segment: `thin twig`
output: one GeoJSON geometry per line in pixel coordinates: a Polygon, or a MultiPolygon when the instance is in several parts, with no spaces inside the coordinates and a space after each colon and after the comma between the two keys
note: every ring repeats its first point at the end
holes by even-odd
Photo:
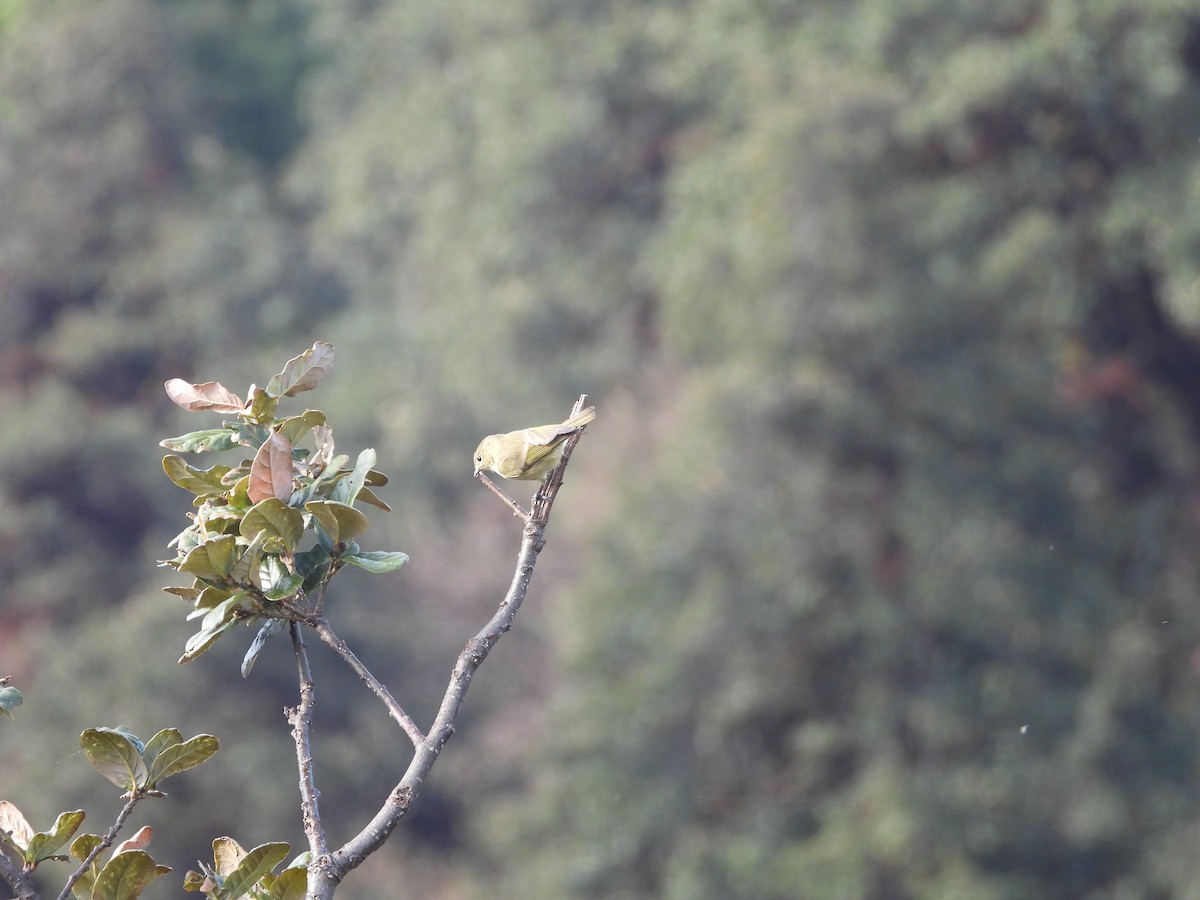
{"type": "Polygon", "coordinates": [[[420,728],[398,703],[387,689],[366,667],[349,648],[343,640],[334,633],[328,621],[320,616],[307,621],[316,632],[322,641],[332,648],[348,664],[387,707],[390,715],[405,732],[416,747],[426,738],[420,728]]]}
{"type": "Polygon", "coordinates": [[[321,581],[315,593],[315,598],[311,605],[311,614],[318,616],[323,615],[323,608],[328,585],[332,572],[329,572],[321,581]]]}
{"type": "MultiPolygon", "coordinates": [[[[548,523],[552,506],[562,483],[570,456],[586,428],[586,425],[576,430],[565,442],[560,460],[540,486],[531,503],[530,520],[540,523],[544,526],[548,523]]],[[[575,416],[588,405],[588,396],[582,393],[573,408],[571,415],[575,416]]]]}
{"type": "Polygon", "coordinates": [[[328,853],[327,837],[320,816],[318,801],[319,792],[315,783],[315,769],[312,755],[310,729],[315,703],[315,688],[306,648],[301,630],[297,622],[291,622],[290,629],[298,667],[299,701],[297,708],[286,711],[296,746],[303,826],[313,857],[328,853]]]}
{"type": "Polygon", "coordinates": [[[481,471],[475,473],[475,477],[505,502],[513,512],[516,517],[523,519],[528,518],[528,513],[521,507],[519,503],[512,498],[498,486],[481,471]]]}
{"type": "Polygon", "coordinates": [[[117,835],[136,804],[142,799],[143,794],[135,790],[129,797],[106,834],[81,863],[77,870],[71,875],[56,900],[67,900],[71,896],[72,888],[88,869],[97,857],[114,843],[117,835]]]}

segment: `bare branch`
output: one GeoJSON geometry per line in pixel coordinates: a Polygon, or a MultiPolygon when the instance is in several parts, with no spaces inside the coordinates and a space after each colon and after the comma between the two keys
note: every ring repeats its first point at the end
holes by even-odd
{"type": "Polygon", "coordinates": [[[346,873],[360,864],[386,840],[419,793],[428,774],[442,750],[454,732],[456,720],[467,690],[475,672],[503,634],[509,631],[528,590],[537,557],[545,543],[543,526],[529,521],[525,527],[512,584],[493,617],[482,630],[471,639],[458,657],[438,712],[426,738],[417,745],[414,757],[400,782],[393,788],[384,804],[363,830],[332,855],[329,877],[339,882],[346,873]]]}
{"type": "Polygon", "coordinates": [[[328,853],[327,837],[320,816],[311,745],[310,729],[315,703],[315,687],[301,630],[297,622],[291,622],[290,627],[297,662],[300,700],[297,708],[287,710],[287,717],[292,727],[292,734],[296,746],[303,826],[308,840],[310,850],[314,857],[328,853]]]}
{"type": "Polygon", "coordinates": [[[15,900],[38,900],[40,895],[35,891],[26,873],[3,853],[0,853],[0,876],[11,888],[15,896],[15,900]]]}
{"type": "MultiPolygon", "coordinates": [[[[489,622],[469,641],[457,658],[437,713],[427,735],[423,735],[382,684],[377,681],[319,615],[305,620],[331,648],[340,654],[384,702],[416,746],[414,756],[400,781],[395,785],[376,814],[360,832],[335,851],[316,856],[309,871],[308,900],[331,900],[340,881],[383,844],[416,799],[437,759],[455,730],[455,724],[474,674],[503,635],[509,631],[528,592],[537,558],[545,544],[545,529],[571,453],[582,434],[582,428],[566,441],[561,460],[536,493],[529,514],[524,516],[523,536],[511,585],[489,622]]],[[[516,512],[520,507],[486,478],[479,479],[503,497],[516,512]]],[[[587,395],[581,395],[573,410],[573,415],[587,406],[587,395]]]]}
{"type": "Polygon", "coordinates": [[[334,633],[328,621],[322,617],[315,617],[306,621],[316,632],[323,642],[332,648],[350,666],[385,705],[388,709],[390,715],[405,732],[415,746],[420,745],[425,736],[415,722],[396,701],[389,691],[366,667],[349,648],[343,640],[334,633]]]}

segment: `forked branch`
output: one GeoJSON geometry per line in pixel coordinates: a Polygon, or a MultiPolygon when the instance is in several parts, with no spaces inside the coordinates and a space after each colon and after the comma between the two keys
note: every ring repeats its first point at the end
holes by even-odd
{"type": "MultiPolygon", "coordinates": [[[[316,854],[309,871],[308,898],[312,900],[330,900],[339,882],[385,842],[418,796],[436,760],[455,731],[455,725],[467,691],[476,671],[502,636],[510,630],[528,592],[537,558],[545,544],[545,530],[572,451],[583,430],[566,441],[561,459],[535,495],[524,525],[522,538],[510,587],[489,622],[468,642],[457,658],[433,724],[424,736],[385,689],[330,630],[327,622],[320,618],[310,622],[324,641],[336,650],[385,703],[394,718],[413,742],[416,749],[404,775],[389,793],[379,810],[360,832],[335,851],[316,854]]],[[[581,396],[573,409],[573,415],[587,406],[587,395],[581,396]]]]}

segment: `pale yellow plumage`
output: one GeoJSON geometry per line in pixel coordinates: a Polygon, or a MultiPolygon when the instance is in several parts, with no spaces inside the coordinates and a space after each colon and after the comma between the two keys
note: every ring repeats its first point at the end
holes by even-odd
{"type": "Polygon", "coordinates": [[[528,480],[541,480],[553,469],[561,457],[563,444],[570,436],[595,418],[595,407],[588,407],[561,423],[534,427],[502,434],[489,435],[481,441],[474,454],[475,473],[487,470],[509,479],[528,480]]]}

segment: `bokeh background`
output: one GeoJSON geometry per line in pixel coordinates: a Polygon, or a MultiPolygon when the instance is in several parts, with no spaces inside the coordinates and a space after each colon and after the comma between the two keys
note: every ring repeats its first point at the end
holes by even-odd
{"type": "MultiPolygon", "coordinates": [[[[160,472],[158,439],[205,425],[166,401],[164,378],[217,379],[240,392],[321,338],[338,347],[334,377],[297,401],[329,412],[344,452],[375,446],[394,513],[373,514],[368,546],[409,552],[412,565],[387,577],[347,573],[330,605],[337,628],[421,721],[428,722],[459,648],[488,617],[509,581],[519,526],[470,476],[469,454],[481,434],[560,419],[585,390],[600,412],[574,457],[527,607],[475,680],[460,728],[411,817],[338,896],[369,898],[1192,898],[1200,891],[1200,10],[1183,0],[475,0],[3,0],[0,4],[0,674],[13,674],[27,701],[0,729],[0,792],[44,828],[59,809],[86,807],[91,830],[104,829],[120,803],[78,751],[78,732],[96,724],[217,733],[223,750],[134,817],[155,826],[157,856],[177,868],[147,896],[180,896],[179,878],[216,836],[300,842],[293,755],[281,708],[295,700],[294,666],[280,640],[244,682],[236,671],[251,632],[229,634],[203,659],[180,669],[187,605],[157,589],[179,579],[156,567],[189,502],[160,472]]],[[[338,660],[317,651],[320,800],[336,841],[356,832],[406,766],[408,743],[338,660]]]]}

